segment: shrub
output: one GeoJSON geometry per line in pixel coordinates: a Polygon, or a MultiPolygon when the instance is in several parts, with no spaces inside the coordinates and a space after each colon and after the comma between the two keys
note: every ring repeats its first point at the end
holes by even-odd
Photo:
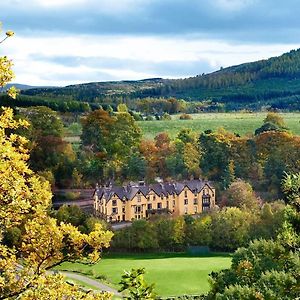
{"type": "Polygon", "coordinates": [[[181,120],[191,120],[192,118],[192,116],[188,114],[184,113],[185,114],[181,114],[179,118],[181,120]]]}
{"type": "Polygon", "coordinates": [[[65,193],[65,199],[68,200],[75,200],[79,198],[80,196],[80,192],[73,192],[69,191],[65,193]]]}

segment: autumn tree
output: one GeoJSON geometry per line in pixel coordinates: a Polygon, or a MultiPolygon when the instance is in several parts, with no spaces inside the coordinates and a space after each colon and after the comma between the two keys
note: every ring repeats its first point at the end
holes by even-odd
{"type": "Polygon", "coordinates": [[[263,125],[259,128],[255,130],[255,135],[257,135],[267,131],[287,131],[288,129],[284,121],[284,120],[280,114],[273,112],[269,112],[266,117],[263,121],[263,125]]]}
{"type": "Polygon", "coordinates": [[[258,209],[259,201],[255,195],[252,186],[248,183],[242,180],[237,180],[233,182],[232,182],[229,187],[226,191],[226,206],[234,206],[243,209],[253,210],[258,209]]]}
{"type": "MultiPolygon", "coordinates": [[[[69,285],[65,282],[63,276],[47,274],[46,270],[64,261],[83,259],[91,263],[99,260],[102,248],[108,247],[112,236],[111,232],[103,230],[101,225],[97,224],[91,234],[82,234],[72,225],[65,223],[58,223],[56,219],[49,216],[48,212],[51,205],[51,193],[49,183],[41,179],[30,170],[28,166],[29,153],[26,149],[27,139],[11,131],[29,125],[27,121],[14,119],[12,109],[2,108],[0,116],[0,232],[0,299],[20,299],[24,300],[43,299],[111,299],[110,295],[106,293],[102,294],[85,293],[77,288],[69,285]],[[4,243],[3,236],[13,228],[18,228],[21,233],[17,246],[12,246],[4,243]]],[[[0,74],[2,86],[12,78],[5,73],[12,74],[6,64],[7,60],[0,60],[0,74]]]]}

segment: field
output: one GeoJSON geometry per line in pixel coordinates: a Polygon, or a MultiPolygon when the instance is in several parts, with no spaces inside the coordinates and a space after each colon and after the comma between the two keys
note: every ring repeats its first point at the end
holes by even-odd
{"type": "Polygon", "coordinates": [[[229,255],[216,255],[198,257],[192,256],[188,256],[184,254],[163,254],[123,255],[112,254],[103,258],[100,263],[93,266],[79,264],[65,263],[57,269],[80,272],[96,278],[100,275],[105,276],[107,280],[112,286],[117,287],[123,272],[132,268],[144,267],[146,271],[145,277],[148,283],[155,283],[155,290],[161,296],[173,296],[185,294],[200,294],[208,291],[209,287],[208,278],[208,274],[212,271],[217,271],[226,268],[230,266],[231,259],[229,255]]]}
{"type": "MultiPolygon", "coordinates": [[[[201,114],[196,114],[190,115],[194,118],[191,120],[179,120],[179,115],[172,116],[172,120],[166,121],[140,121],[138,124],[142,130],[144,138],[153,139],[159,132],[168,132],[173,139],[182,128],[190,128],[194,131],[199,133],[209,129],[214,130],[219,127],[223,127],[227,130],[237,133],[241,135],[250,134],[254,133],[255,129],[261,126],[266,113],[203,113],[201,114]]],[[[294,134],[300,135],[300,113],[281,113],[287,125],[294,134]]]]}

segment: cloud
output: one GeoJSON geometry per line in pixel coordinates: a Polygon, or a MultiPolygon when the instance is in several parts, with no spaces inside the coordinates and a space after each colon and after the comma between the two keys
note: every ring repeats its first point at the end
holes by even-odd
{"type": "Polygon", "coordinates": [[[34,37],[28,38],[16,36],[5,43],[1,49],[3,54],[9,56],[15,63],[16,82],[38,85],[57,85],[61,86],[75,83],[97,81],[136,79],[155,77],[172,78],[186,77],[209,72],[228,66],[278,55],[291,49],[297,48],[298,44],[288,45],[279,44],[261,45],[234,44],[216,40],[188,39],[173,37],[162,37],[105,36],[81,35],[74,36],[70,35],[62,37],[34,37]]]}
{"type": "Polygon", "coordinates": [[[282,43],[286,42],[293,43],[297,42],[300,31],[300,19],[298,15],[300,4],[298,0],[217,0],[213,1],[197,0],[166,0],[162,1],[156,0],[88,0],[28,0],[25,4],[16,0],[7,0],[2,5],[3,20],[8,26],[13,28],[18,34],[34,34],[55,35],[78,34],[109,35],[118,35],[123,34],[130,35],[185,36],[227,40],[250,43],[282,43]],[[12,5],[17,1],[18,5],[12,5]]]}
{"type": "Polygon", "coordinates": [[[48,84],[63,85],[78,82],[129,79],[141,79],[147,77],[182,77],[205,73],[224,67],[277,55],[299,47],[300,21],[298,14],[300,7],[300,0],[188,0],[26,0],[7,0],[0,4],[4,30],[11,29],[16,32],[16,36],[0,46],[1,55],[7,55],[13,59],[17,76],[16,81],[31,84],[48,84]]]}

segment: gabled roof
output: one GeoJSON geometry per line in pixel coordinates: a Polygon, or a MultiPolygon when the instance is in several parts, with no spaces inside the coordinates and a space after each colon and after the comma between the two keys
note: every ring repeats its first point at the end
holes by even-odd
{"type": "Polygon", "coordinates": [[[125,186],[117,186],[111,184],[105,187],[97,187],[95,192],[99,199],[103,199],[107,202],[116,194],[121,201],[132,200],[138,192],[142,193],[146,197],[152,189],[158,196],[164,196],[177,194],[177,195],[181,193],[185,187],[189,188],[191,192],[195,193],[199,193],[204,187],[206,185],[210,188],[212,188],[211,183],[198,179],[190,180],[181,182],[174,182],[158,183],[147,185],[142,185],[132,182],[125,186]]]}

